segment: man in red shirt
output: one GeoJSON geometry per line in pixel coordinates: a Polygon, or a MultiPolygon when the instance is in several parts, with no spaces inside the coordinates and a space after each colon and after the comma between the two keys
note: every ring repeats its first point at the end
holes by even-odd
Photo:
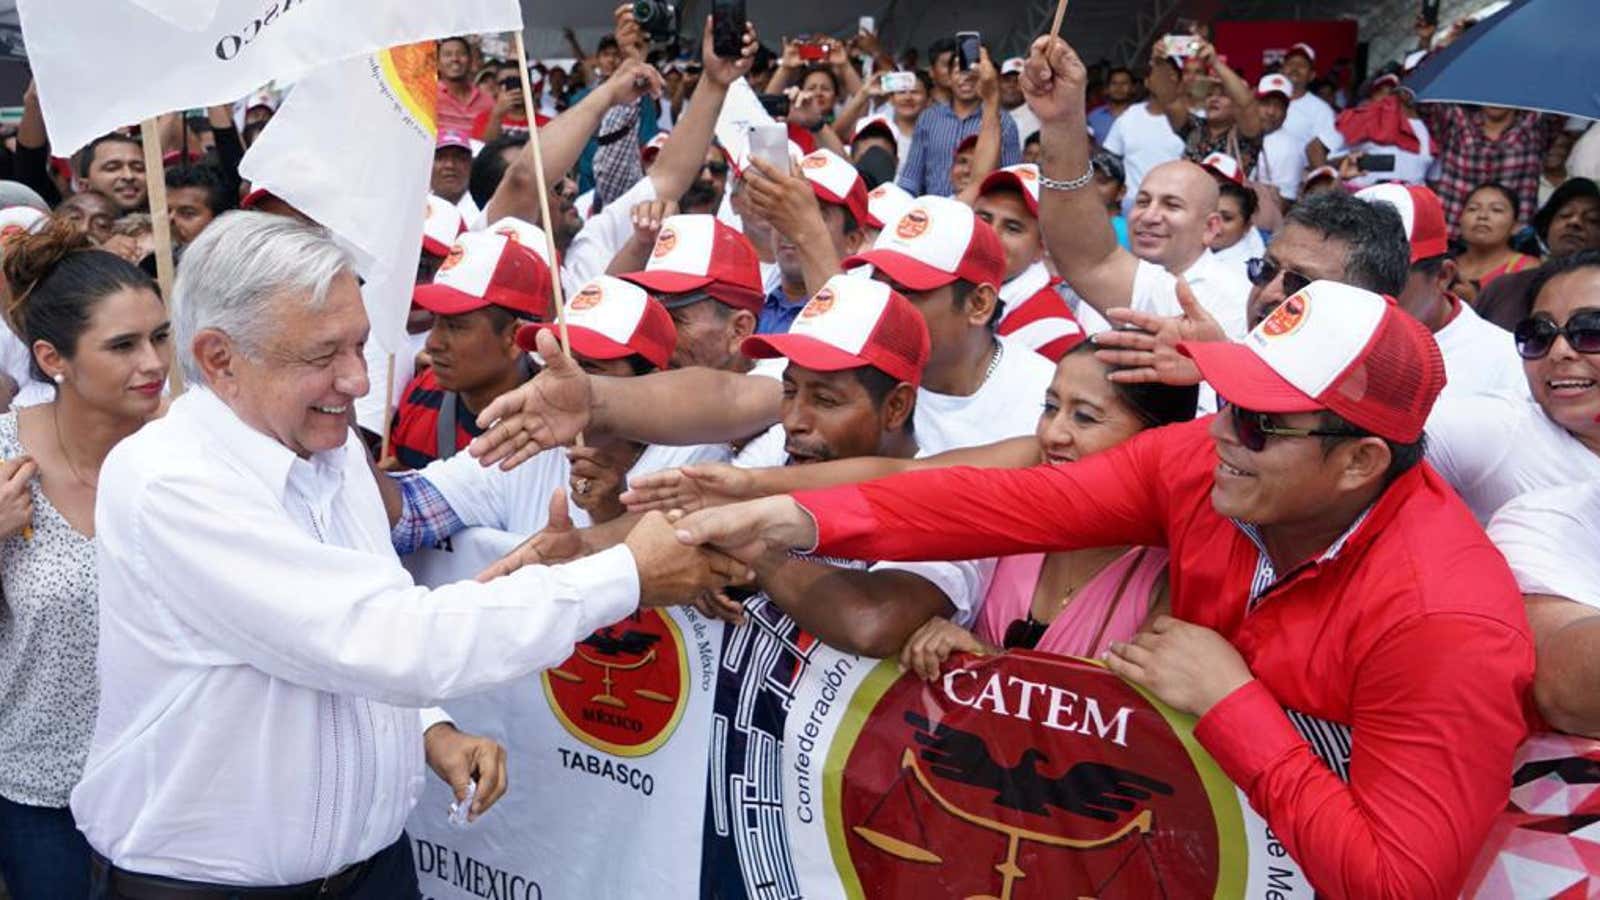
{"type": "Polygon", "coordinates": [[[465,37],[450,37],[439,41],[437,53],[438,86],[436,104],[436,121],[439,132],[451,131],[466,134],[470,133],[475,119],[480,113],[486,113],[494,108],[494,97],[474,85],[471,78],[472,50],[465,37]]]}
{"type": "Polygon", "coordinates": [[[1172,612],[1128,644],[1114,645],[1107,665],[1174,707],[1199,717],[1195,736],[1245,792],[1319,892],[1333,897],[1454,897],[1508,793],[1514,752],[1527,731],[1524,702],[1534,671],[1534,649],[1514,579],[1463,503],[1422,458],[1424,422],[1444,382],[1443,358],[1425,328],[1386,297],[1321,280],[1292,295],[1241,342],[1181,344],[1230,408],[1194,423],[1150,431],[1112,450],[1069,465],[1017,470],[944,469],[703,511],[679,523],[686,543],[803,548],[833,557],[883,559],[970,557],[1124,544],[1168,547],[1172,555],[1172,612]]]}

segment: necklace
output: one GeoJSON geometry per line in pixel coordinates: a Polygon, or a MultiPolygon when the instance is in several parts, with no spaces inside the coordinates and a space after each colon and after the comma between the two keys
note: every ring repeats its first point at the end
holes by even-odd
{"type": "Polygon", "coordinates": [[[980,388],[989,381],[997,369],[1003,355],[1004,349],[1004,344],[994,339],[992,356],[987,368],[983,379],[980,383],[980,388]]]}
{"type": "Polygon", "coordinates": [[[58,446],[70,470],[79,483],[93,491],[97,491],[97,478],[94,484],[84,478],[72,460],[70,454],[65,446],[59,422],[59,404],[52,404],[52,418],[58,442],[58,446]]]}

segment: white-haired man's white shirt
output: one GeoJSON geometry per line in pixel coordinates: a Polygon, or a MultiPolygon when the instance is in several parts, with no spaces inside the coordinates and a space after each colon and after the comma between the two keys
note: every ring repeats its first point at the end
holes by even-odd
{"type": "Polygon", "coordinates": [[[485,586],[467,582],[432,590],[416,586],[392,550],[387,516],[359,439],[352,433],[341,448],[301,458],[273,438],[248,426],[208,390],[197,388],[175,401],[169,413],[119,444],[105,460],[97,502],[101,703],[83,778],[72,793],[72,813],[91,846],[120,868],[154,875],[235,885],[278,885],[326,877],[396,842],[423,785],[421,708],[519,677],[567,658],[575,641],[637,608],[639,586],[632,554],[622,545],[563,567],[529,567],[485,586]]]}

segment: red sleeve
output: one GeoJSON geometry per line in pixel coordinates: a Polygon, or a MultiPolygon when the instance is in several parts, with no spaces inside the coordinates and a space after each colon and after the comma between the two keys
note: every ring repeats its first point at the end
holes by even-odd
{"type": "Polygon", "coordinates": [[[482,141],[486,132],[491,111],[485,111],[479,113],[473,118],[471,128],[471,137],[476,140],[482,141]]]}
{"type": "Polygon", "coordinates": [[[967,559],[1081,547],[1128,545],[1166,546],[1167,475],[1173,465],[1205,463],[1210,453],[1197,452],[1197,439],[1210,447],[1204,421],[1144,433],[1117,447],[1066,466],[1044,465],[1022,470],[950,468],[908,473],[872,482],[794,494],[795,499],[818,521],[818,552],[839,557],[876,560],[967,559]]]}
{"type": "Polygon", "coordinates": [[[1197,724],[1195,735],[1270,825],[1321,896],[1370,898],[1444,898],[1457,896],[1494,819],[1507,802],[1515,750],[1527,732],[1520,698],[1532,683],[1533,651],[1525,636],[1507,624],[1470,614],[1440,614],[1416,618],[1384,636],[1356,672],[1348,786],[1314,755],[1268,690],[1258,680],[1246,684],[1212,708],[1197,724]]]}
{"type": "Polygon", "coordinates": [[[1088,338],[1080,332],[1075,334],[1065,335],[1055,340],[1036,348],[1036,352],[1054,362],[1058,362],[1070,351],[1079,344],[1083,343],[1088,338]]]}

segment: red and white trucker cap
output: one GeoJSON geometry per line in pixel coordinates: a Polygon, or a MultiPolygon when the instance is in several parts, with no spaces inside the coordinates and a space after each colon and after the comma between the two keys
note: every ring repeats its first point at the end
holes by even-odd
{"type": "Polygon", "coordinates": [[[1038,165],[1025,163],[998,169],[985,178],[980,186],[979,195],[984,195],[1001,186],[1010,187],[1020,191],[1028,208],[1034,217],[1038,218],[1040,191],[1038,165]]]}
{"type": "Polygon", "coordinates": [[[1235,158],[1227,154],[1221,153],[1211,153],[1199,164],[1215,178],[1222,181],[1227,181],[1242,185],[1244,181],[1244,174],[1235,158]]]}
{"type": "Polygon", "coordinates": [[[0,241],[6,241],[17,235],[36,231],[47,218],[48,214],[30,206],[17,205],[0,209],[0,241]]]}
{"type": "Polygon", "coordinates": [[[667,217],[661,229],[644,271],[624,274],[622,278],[656,294],[679,294],[702,291],[726,305],[757,312],[761,309],[765,296],[759,261],[753,246],[744,235],[708,214],[682,214],[667,217]]]}
{"type": "Polygon", "coordinates": [[[1005,257],[998,235],[965,204],[950,198],[930,195],[917,198],[895,223],[883,229],[871,250],[848,258],[842,264],[845,269],[870,264],[913,292],[934,290],[959,280],[999,287],[1004,281],[1005,257]]]}
{"type": "Polygon", "coordinates": [[[884,224],[897,221],[902,213],[906,211],[915,200],[913,196],[893,182],[885,182],[868,192],[868,206],[873,218],[884,224]]]}
{"type": "Polygon", "coordinates": [[[504,236],[513,242],[533,251],[546,266],[550,266],[549,246],[545,232],[539,227],[521,219],[507,216],[497,220],[480,230],[489,233],[504,236]]]}
{"type": "Polygon", "coordinates": [[[821,201],[845,207],[859,225],[881,229],[883,223],[871,217],[865,182],[851,163],[828,149],[819,149],[803,157],[798,167],[821,201]]]}
{"type": "Polygon", "coordinates": [[[1276,73],[1263,76],[1256,87],[1256,98],[1262,98],[1274,93],[1281,94],[1286,101],[1292,99],[1294,90],[1293,84],[1286,76],[1276,73]]]}
{"type": "Polygon", "coordinates": [[[870,132],[874,132],[891,141],[898,143],[895,127],[889,118],[883,115],[876,115],[864,119],[857,125],[852,136],[852,143],[859,141],[862,137],[870,132]]]}
{"type": "Polygon", "coordinates": [[[427,199],[424,213],[423,236],[423,250],[431,255],[443,257],[449,252],[457,237],[466,231],[466,224],[462,214],[456,205],[436,195],[430,194],[427,199]]]}
{"type": "Polygon", "coordinates": [[[1330,410],[1361,429],[1402,444],[1417,441],[1446,378],[1442,356],[1429,330],[1389,298],[1355,287],[1325,280],[1314,282],[1279,305],[1242,342],[1180,342],[1179,352],[1193,359],[1205,380],[1228,402],[1258,412],[1285,413],[1330,410]]]}
{"type": "Polygon", "coordinates": [[[654,160],[665,145],[669,136],[669,132],[659,131],[641,150],[641,161],[647,164],[654,160]]]}
{"type": "Polygon", "coordinates": [[[1304,56],[1314,67],[1316,62],[1316,54],[1315,49],[1305,42],[1297,42],[1289,47],[1285,54],[1285,58],[1298,54],[1304,56]]]}
{"type": "Polygon", "coordinates": [[[412,297],[416,305],[440,315],[455,315],[495,305],[527,317],[543,318],[550,312],[552,295],[550,270],[542,258],[527,247],[504,235],[485,232],[472,232],[460,236],[449,250],[432,283],[417,287],[412,297]]]}
{"type": "MultiPolygon", "coordinates": [[[[575,355],[600,360],[620,359],[637,354],[659,368],[666,368],[677,341],[677,332],[669,313],[660,303],[637,286],[618,278],[602,275],[587,284],[566,302],[565,315],[570,346],[575,355]]],[[[520,347],[531,352],[535,350],[537,333],[548,330],[559,335],[559,324],[547,322],[522,326],[515,337],[520,347]]]]}
{"type": "Polygon", "coordinates": [[[924,318],[906,298],[881,282],[847,275],[836,275],[804,306],[787,333],[757,335],[746,339],[740,347],[745,356],[755,359],[784,357],[805,368],[828,372],[871,366],[900,382],[918,385],[930,354],[931,340],[924,318]]]}
{"type": "Polygon", "coordinates": [[[1368,202],[1380,202],[1392,204],[1400,214],[1411,245],[1411,262],[1415,264],[1421,260],[1441,256],[1448,252],[1448,235],[1442,203],[1434,192],[1426,186],[1397,183],[1386,183],[1368,187],[1356,193],[1356,197],[1368,202]]]}

